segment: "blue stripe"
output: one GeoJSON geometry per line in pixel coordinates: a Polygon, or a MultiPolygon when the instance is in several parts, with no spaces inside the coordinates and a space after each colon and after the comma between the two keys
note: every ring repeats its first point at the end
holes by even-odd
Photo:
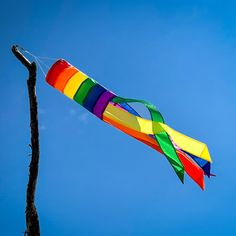
{"type": "Polygon", "coordinates": [[[102,94],[107,91],[105,88],[98,84],[96,84],[89,92],[84,101],[83,106],[88,110],[91,112],[93,112],[93,109],[96,104],[97,101],[102,94]]]}
{"type": "Polygon", "coordinates": [[[127,111],[132,114],[136,116],[141,117],[128,103],[120,103],[119,105],[127,111]]]}

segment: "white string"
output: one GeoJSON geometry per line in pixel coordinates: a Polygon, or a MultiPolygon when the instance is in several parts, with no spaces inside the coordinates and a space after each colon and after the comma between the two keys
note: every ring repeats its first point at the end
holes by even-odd
{"type": "Polygon", "coordinates": [[[38,64],[41,71],[44,75],[46,78],[46,74],[41,65],[37,58],[35,56],[35,59],[37,63],[38,64]]]}
{"type": "Polygon", "coordinates": [[[48,70],[49,68],[49,66],[45,63],[38,57],[37,56],[38,61],[44,65],[48,70]]]}
{"type": "Polygon", "coordinates": [[[38,56],[36,57],[46,60],[58,60],[59,58],[46,57],[38,56]]]}
{"type": "Polygon", "coordinates": [[[40,58],[46,60],[58,60],[59,58],[48,57],[42,56],[38,56],[32,53],[27,50],[23,49],[24,48],[17,46],[20,48],[25,52],[29,54],[30,55],[35,58],[35,57],[40,58]]]}
{"type": "Polygon", "coordinates": [[[41,71],[46,78],[46,74],[41,64],[42,64],[46,67],[49,68],[45,63],[41,61],[38,57],[27,51],[24,51],[33,57],[36,61],[36,62],[38,65],[41,71]]]}
{"type": "Polygon", "coordinates": [[[20,49],[34,58],[44,76],[46,77],[46,74],[42,66],[43,65],[48,71],[49,67],[45,62],[42,61],[45,60],[58,60],[58,58],[45,57],[37,56],[27,50],[26,50],[20,46],[16,46],[20,49]]]}

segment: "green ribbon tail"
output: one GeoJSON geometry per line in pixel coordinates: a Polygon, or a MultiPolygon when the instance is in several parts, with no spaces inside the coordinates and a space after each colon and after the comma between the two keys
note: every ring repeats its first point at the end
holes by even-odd
{"type": "MultiPolygon", "coordinates": [[[[184,182],[184,169],[183,165],[180,160],[172,143],[168,134],[164,131],[154,135],[157,142],[164,154],[178,176],[182,183],[184,182]]],[[[113,102],[117,104],[124,103],[131,103],[135,102],[143,104],[149,111],[152,119],[152,121],[157,122],[164,123],[164,120],[162,115],[161,114],[154,105],[148,102],[143,100],[133,99],[128,99],[120,97],[116,97],[112,99],[112,103],[113,102]]]]}

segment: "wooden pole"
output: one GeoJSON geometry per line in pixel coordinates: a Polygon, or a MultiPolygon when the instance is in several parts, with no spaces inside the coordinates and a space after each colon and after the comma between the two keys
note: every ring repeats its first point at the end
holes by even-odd
{"type": "Polygon", "coordinates": [[[31,159],[29,169],[29,176],[26,195],[26,208],[25,212],[26,216],[26,228],[25,235],[32,236],[40,236],[40,228],[38,216],[37,211],[35,204],[35,194],[37,182],[39,163],[40,152],[39,143],[38,119],[37,101],[36,90],[36,73],[37,69],[35,61],[31,63],[19,50],[17,45],[12,45],[12,51],[17,58],[27,69],[29,73],[29,76],[27,82],[28,92],[30,107],[30,118],[31,138],[31,142],[30,146],[32,151],[31,159]]]}

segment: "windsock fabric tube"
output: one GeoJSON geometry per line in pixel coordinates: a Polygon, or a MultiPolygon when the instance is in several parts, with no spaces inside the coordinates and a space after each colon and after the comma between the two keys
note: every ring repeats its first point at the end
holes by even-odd
{"type": "Polygon", "coordinates": [[[174,130],[164,123],[163,117],[153,104],[142,100],[122,98],[104,87],[94,80],[64,60],[60,59],[54,63],[47,73],[46,80],[50,85],[58,90],[71,99],[81,105],[100,119],[152,148],[163,154],[167,159],[173,168],[180,180],[184,183],[184,174],[185,172],[204,190],[204,175],[210,176],[210,168],[211,158],[206,144],[193,139],[174,130]],[[146,107],[151,116],[151,120],[143,119],[132,106],[132,103],[140,103],[146,107]]]}

